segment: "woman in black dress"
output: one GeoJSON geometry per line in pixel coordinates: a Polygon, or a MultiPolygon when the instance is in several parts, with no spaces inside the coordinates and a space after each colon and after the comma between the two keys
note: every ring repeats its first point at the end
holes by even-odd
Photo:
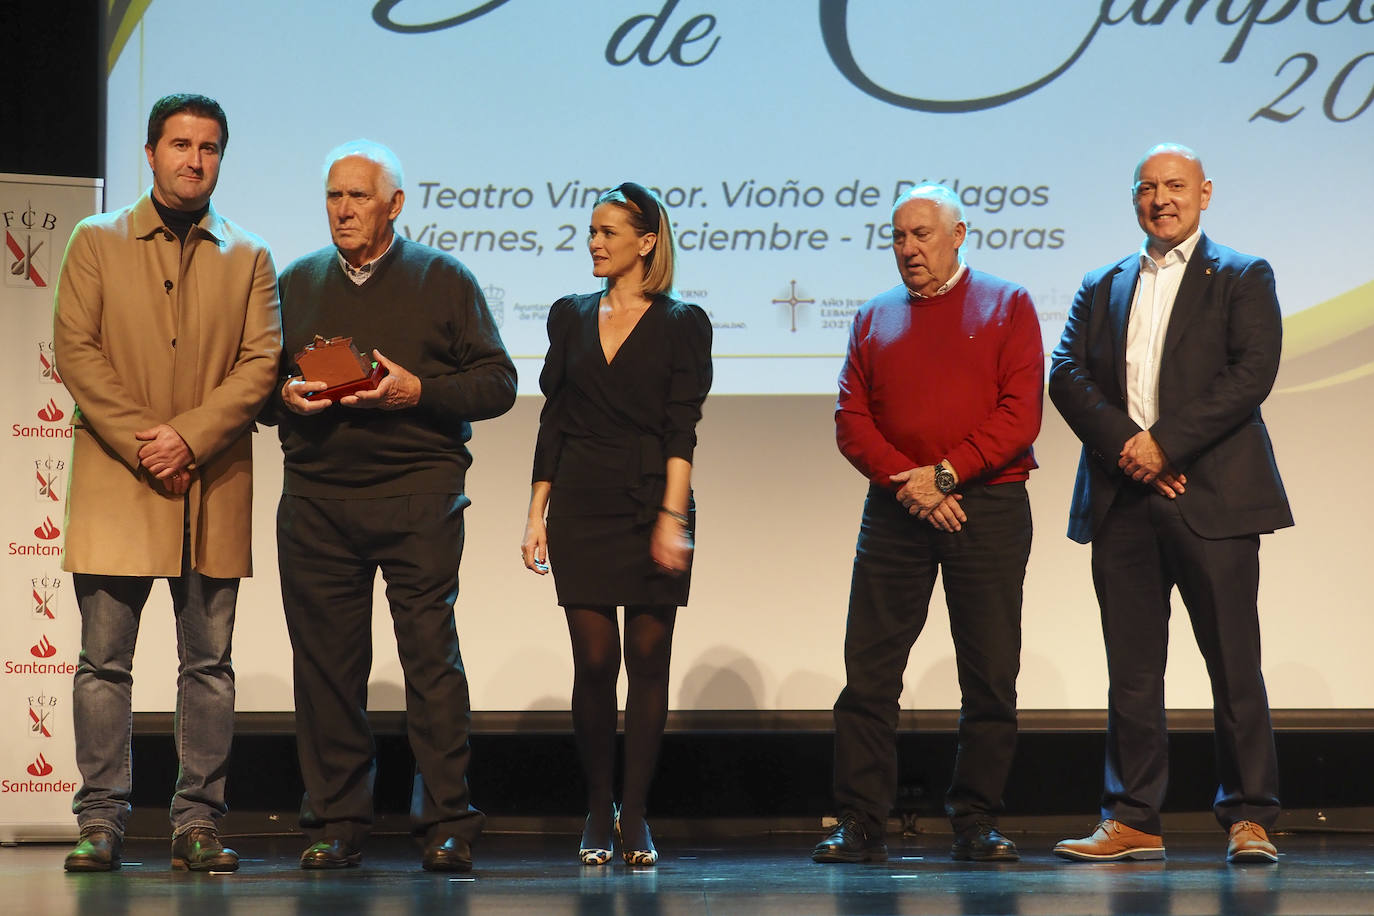
{"type": "Polygon", "coordinates": [[[674,249],[670,222],[660,199],[646,188],[629,181],[602,195],[593,210],[588,241],[594,275],[604,279],[604,290],[561,298],[549,309],[549,348],[539,382],[546,397],[536,445],[529,516],[521,549],[526,567],[542,575],[553,569],[558,601],[565,609],[574,657],[573,720],[588,790],[588,814],[578,854],[583,864],[600,865],[612,859],[612,833],[619,833],[625,863],[651,866],[658,858],[645,817],[646,799],[667,715],[669,662],[676,609],[687,602],[693,551],[694,511],[690,482],[696,427],[711,380],[711,324],[701,308],[672,298],[674,249]],[[613,806],[612,789],[621,644],[616,607],[625,607],[624,659],[628,680],[621,807],[613,806]]]}

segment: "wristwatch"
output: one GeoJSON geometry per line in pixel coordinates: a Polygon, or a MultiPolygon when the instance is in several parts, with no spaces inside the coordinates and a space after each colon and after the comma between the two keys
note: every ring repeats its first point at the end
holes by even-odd
{"type": "Polygon", "coordinates": [[[937,489],[941,494],[948,494],[954,490],[956,486],[956,478],[952,471],[944,464],[943,458],[941,463],[937,463],[934,467],[934,482],[937,489]]]}

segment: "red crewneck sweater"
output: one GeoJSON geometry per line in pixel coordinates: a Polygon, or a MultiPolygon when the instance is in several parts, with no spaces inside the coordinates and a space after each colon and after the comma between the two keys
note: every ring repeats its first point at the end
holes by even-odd
{"type": "Polygon", "coordinates": [[[954,287],[942,295],[917,299],[901,284],[873,298],[860,309],[853,324],[846,362],[840,374],[836,418],[838,448],[871,482],[895,491],[889,475],[948,459],[963,486],[970,483],[993,484],[1025,480],[1036,464],[1031,447],[1041,424],[1044,384],[1044,355],[1037,313],[1026,289],[984,272],[968,270],[954,287]]]}

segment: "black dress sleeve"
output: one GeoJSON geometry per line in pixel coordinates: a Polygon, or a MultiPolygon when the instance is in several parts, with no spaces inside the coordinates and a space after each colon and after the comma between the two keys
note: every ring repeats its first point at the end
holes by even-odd
{"type": "Polygon", "coordinates": [[[562,413],[565,399],[563,394],[567,363],[567,348],[576,329],[577,303],[573,297],[565,296],[556,301],[550,308],[547,321],[547,333],[549,344],[540,376],[540,387],[546,400],[541,410],[533,464],[532,482],[553,481],[562,445],[562,413]]]}
{"type": "Polygon", "coordinates": [[[712,326],[704,310],[693,304],[674,301],[669,310],[671,349],[671,373],[666,411],[663,444],[665,458],[679,457],[691,463],[696,442],[696,426],[702,416],[702,405],[710,389],[713,369],[711,360],[712,326]]]}

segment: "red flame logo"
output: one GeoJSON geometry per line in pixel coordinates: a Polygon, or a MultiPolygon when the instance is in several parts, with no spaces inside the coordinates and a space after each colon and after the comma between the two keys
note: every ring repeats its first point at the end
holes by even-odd
{"type": "Polygon", "coordinates": [[[44,523],[34,529],[34,535],[39,538],[45,540],[52,540],[58,537],[61,532],[53,523],[50,517],[45,517],[44,523]]]}
{"type": "Polygon", "coordinates": [[[64,412],[56,405],[54,400],[50,398],[46,406],[40,409],[36,414],[39,419],[48,422],[58,422],[65,416],[64,412]]]}
{"type": "Polygon", "coordinates": [[[55,646],[43,635],[38,643],[32,646],[30,651],[33,656],[44,659],[49,658],[56,654],[57,650],[55,646]]]}
{"type": "Polygon", "coordinates": [[[25,768],[30,775],[37,777],[42,777],[50,775],[53,771],[53,767],[46,760],[41,752],[34,761],[25,768]]]}

